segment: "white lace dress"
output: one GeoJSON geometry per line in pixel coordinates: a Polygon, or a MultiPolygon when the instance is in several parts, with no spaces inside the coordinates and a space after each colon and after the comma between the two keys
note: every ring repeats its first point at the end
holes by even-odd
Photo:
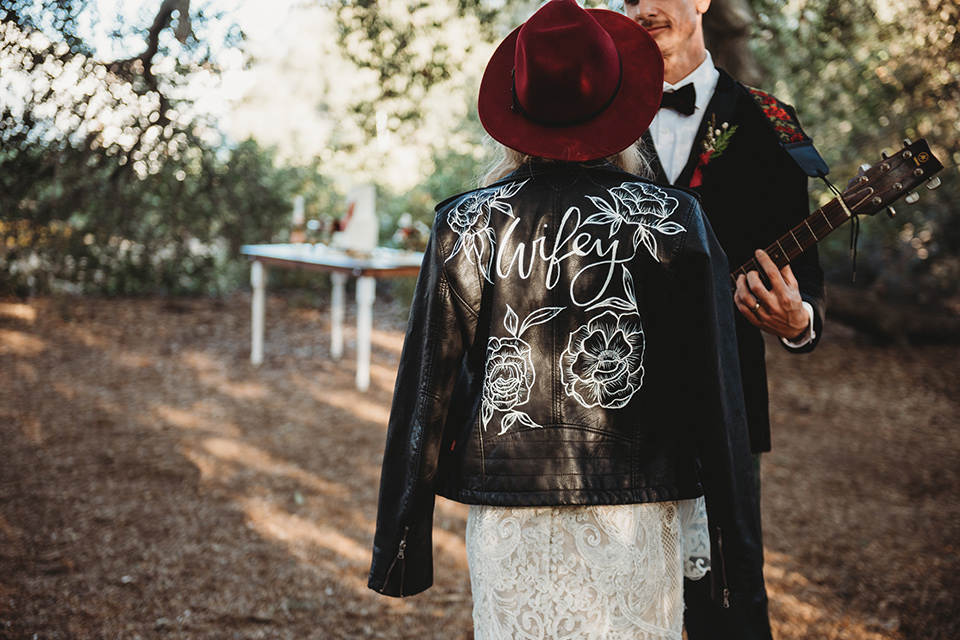
{"type": "Polygon", "coordinates": [[[468,515],[466,542],[474,606],[475,640],[682,640],[683,576],[699,580],[709,568],[709,534],[703,497],[694,500],[630,505],[532,508],[471,506],[468,515]]]}

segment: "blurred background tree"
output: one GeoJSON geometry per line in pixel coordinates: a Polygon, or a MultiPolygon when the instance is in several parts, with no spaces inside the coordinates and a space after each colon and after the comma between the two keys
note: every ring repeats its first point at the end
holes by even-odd
{"type": "Polygon", "coordinates": [[[218,55],[243,41],[240,29],[210,3],[166,0],[141,9],[138,25],[102,21],[95,4],[65,0],[40,4],[30,1],[4,0],[0,14],[0,144],[0,291],[24,294],[58,287],[111,294],[151,292],[214,292],[236,287],[240,244],[274,238],[285,228],[291,195],[309,176],[303,168],[277,168],[273,153],[252,142],[229,146],[212,118],[197,107],[200,93],[218,82],[218,55]],[[89,41],[96,28],[112,30],[112,40],[130,52],[123,59],[103,60],[89,41]]]}
{"type": "MultiPolygon", "coordinates": [[[[777,0],[750,0],[755,19],[751,44],[766,78],[763,86],[796,105],[805,125],[833,170],[830,177],[842,189],[861,163],[876,164],[881,150],[896,151],[904,138],[926,138],[946,169],[940,174],[944,185],[937,191],[918,190],[922,198],[916,206],[898,205],[895,220],[871,219],[862,223],[856,263],[857,283],[888,299],[933,304],[947,304],[960,311],[960,191],[957,167],[960,162],[960,49],[957,32],[960,8],[954,0],[871,0],[867,1],[817,0],[784,3],[777,0]]],[[[823,262],[831,281],[850,283],[852,264],[848,256],[849,236],[840,231],[823,244],[823,262]]],[[[832,197],[822,184],[815,184],[813,196],[818,205],[832,197]]]]}

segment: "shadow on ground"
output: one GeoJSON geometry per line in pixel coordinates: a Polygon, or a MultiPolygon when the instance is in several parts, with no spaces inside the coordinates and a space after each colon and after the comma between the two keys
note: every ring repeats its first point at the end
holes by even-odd
{"type": "MultiPolygon", "coordinates": [[[[218,300],[114,300],[55,298],[0,303],[0,638],[369,638],[440,639],[473,638],[463,537],[466,509],[441,500],[436,516],[436,586],[423,595],[401,600],[382,598],[365,588],[383,440],[405,320],[403,305],[379,300],[376,306],[371,390],[363,394],[354,388],[353,334],[348,330],[345,360],[330,360],[327,308],[302,308],[280,294],[269,298],[265,363],[257,369],[249,364],[249,296],[218,300]]],[[[771,345],[775,450],[764,458],[764,518],[768,581],[776,636],[785,639],[945,639],[959,636],[960,507],[952,489],[958,485],[960,348],[878,349],[841,327],[830,327],[822,346],[810,356],[792,357],[771,345]]]]}

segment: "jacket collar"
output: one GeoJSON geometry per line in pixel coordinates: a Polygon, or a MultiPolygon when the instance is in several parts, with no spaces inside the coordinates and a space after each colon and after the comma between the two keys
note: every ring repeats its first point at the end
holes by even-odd
{"type": "Polygon", "coordinates": [[[439,202],[435,207],[435,212],[439,212],[450,203],[459,199],[470,193],[492,187],[507,182],[540,177],[575,177],[584,174],[587,170],[594,171],[608,171],[625,174],[622,169],[605,159],[598,159],[585,162],[569,162],[546,160],[535,160],[525,163],[516,170],[494,183],[465,192],[453,195],[439,202]]]}

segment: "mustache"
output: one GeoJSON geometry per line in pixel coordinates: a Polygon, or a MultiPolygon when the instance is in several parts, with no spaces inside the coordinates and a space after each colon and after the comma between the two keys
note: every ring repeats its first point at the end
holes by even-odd
{"type": "Polygon", "coordinates": [[[665,21],[656,21],[652,20],[641,19],[640,24],[643,28],[648,30],[656,28],[668,27],[668,23],[665,21]]]}

